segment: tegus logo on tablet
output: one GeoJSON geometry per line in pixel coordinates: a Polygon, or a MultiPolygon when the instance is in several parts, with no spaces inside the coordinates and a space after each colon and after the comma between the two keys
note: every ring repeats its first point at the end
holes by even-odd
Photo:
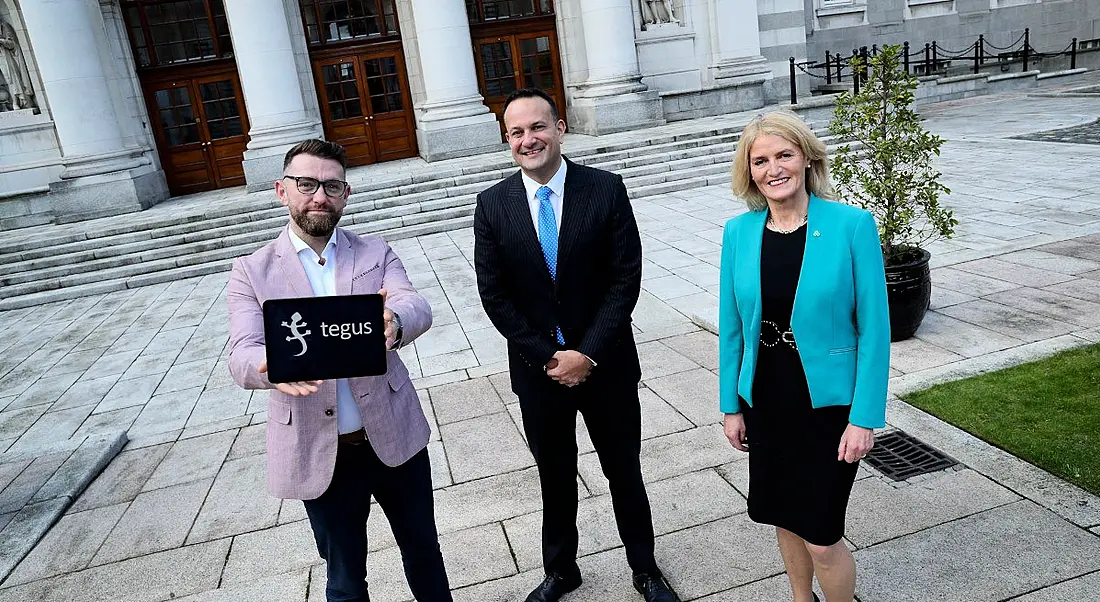
{"type": "MultiPolygon", "coordinates": [[[[347,341],[353,336],[370,335],[373,331],[372,322],[364,322],[333,324],[327,324],[323,322],[320,325],[322,337],[336,337],[347,341]]],[[[281,325],[291,330],[291,336],[286,336],[286,341],[298,340],[302,347],[301,351],[294,356],[301,356],[307,352],[308,346],[305,337],[311,334],[310,330],[299,330],[309,325],[303,321],[300,312],[295,312],[290,323],[283,321],[281,325]]]]}

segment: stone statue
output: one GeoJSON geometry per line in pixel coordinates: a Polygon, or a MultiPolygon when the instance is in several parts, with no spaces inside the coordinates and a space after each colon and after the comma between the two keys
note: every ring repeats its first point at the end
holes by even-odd
{"type": "Polygon", "coordinates": [[[677,24],[681,22],[676,18],[672,4],[672,0],[640,0],[641,9],[643,22],[648,25],[661,24],[677,24]]]}
{"type": "Polygon", "coordinates": [[[25,57],[19,45],[14,28],[11,24],[4,20],[0,20],[0,82],[0,111],[26,109],[35,108],[36,104],[25,57]]]}

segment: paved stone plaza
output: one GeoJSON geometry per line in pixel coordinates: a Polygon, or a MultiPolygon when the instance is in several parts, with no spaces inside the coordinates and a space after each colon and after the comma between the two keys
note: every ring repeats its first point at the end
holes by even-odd
{"type": "MultiPolygon", "coordinates": [[[[128,431],[129,442],[0,586],[0,602],[46,601],[207,602],[324,600],[325,576],[301,502],[273,500],[265,494],[263,449],[266,393],[238,390],[227,373],[226,273],[0,314],[0,508],[0,528],[35,494],[31,483],[58,468],[58,449],[87,437],[128,431]]],[[[894,394],[1008,365],[1100,340],[1100,145],[1008,139],[1016,135],[1087,124],[1100,117],[1100,98],[1029,96],[1021,92],[922,107],[929,128],[948,139],[940,163],[960,225],[957,238],[934,245],[934,304],[916,338],[892,345],[891,387],[894,394]]],[[[637,199],[634,204],[645,246],[643,292],[634,316],[643,370],[643,468],[654,510],[659,561],[683,599],[713,602],[790,600],[772,530],[746,518],[747,462],[722,436],[717,405],[716,295],[722,223],[743,209],[722,185],[637,199]]],[[[960,466],[898,484],[864,467],[852,494],[846,535],[860,569],[857,595],[860,601],[1057,602],[1100,598],[1100,500],[899,401],[892,400],[887,420],[959,460],[960,466]]],[[[432,303],[436,322],[427,334],[403,352],[435,434],[430,445],[442,546],[457,600],[467,602],[518,601],[540,580],[538,481],[522,436],[518,406],[507,385],[504,343],[480,308],[471,261],[474,235],[467,229],[395,242],[414,283],[432,303]]],[[[569,602],[638,601],[615,530],[607,486],[583,427],[579,426],[583,585],[569,602]]],[[[378,602],[409,600],[397,551],[381,511],[373,513],[369,527],[371,596],[378,602]]]]}

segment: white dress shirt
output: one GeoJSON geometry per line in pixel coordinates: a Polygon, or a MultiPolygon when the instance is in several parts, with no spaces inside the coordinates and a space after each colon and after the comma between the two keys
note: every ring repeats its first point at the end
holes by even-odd
{"type": "MultiPolygon", "coordinates": [[[[296,235],[288,225],[288,233],[315,296],[333,296],[337,294],[335,281],[337,254],[335,229],[320,257],[309,245],[296,235]],[[323,266],[319,259],[324,259],[323,266]]],[[[361,414],[346,379],[337,379],[337,417],[338,431],[342,434],[357,431],[363,427],[361,414]]]]}
{"type": "MultiPolygon", "coordinates": [[[[559,168],[546,185],[551,191],[550,202],[554,212],[557,229],[560,235],[562,220],[564,187],[567,169],[566,162],[563,157],[559,168]]],[[[531,178],[525,173],[521,172],[522,180],[525,187],[531,215],[537,237],[539,234],[538,217],[540,201],[535,195],[536,191],[543,186],[531,178]]]]}

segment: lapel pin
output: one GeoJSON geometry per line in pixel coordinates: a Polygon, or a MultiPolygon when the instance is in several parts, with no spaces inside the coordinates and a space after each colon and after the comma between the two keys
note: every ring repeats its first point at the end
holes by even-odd
{"type": "Polygon", "coordinates": [[[821,235],[819,230],[814,230],[812,234],[815,237],[820,237],[820,235],[821,235]]]}

